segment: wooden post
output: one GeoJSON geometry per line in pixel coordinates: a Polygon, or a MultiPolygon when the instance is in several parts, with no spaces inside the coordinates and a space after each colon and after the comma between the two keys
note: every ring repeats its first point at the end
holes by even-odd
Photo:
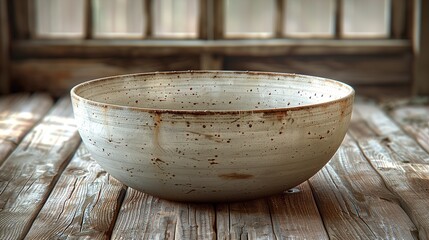
{"type": "MultiPolygon", "coordinates": [[[[199,20],[200,20],[200,39],[204,39],[209,41],[216,39],[223,39],[224,9],[224,0],[201,0],[201,4],[202,4],[200,12],[201,16],[199,20]],[[205,17],[201,15],[206,15],[205,17]]],[[[223,55],[216,54],[204,52],[201,52],[199,61],[201,70],[223,70],[223,55]]]]}
{"type": "Polygon", "coordinates": [[[225,8],[224,10],[225,5],[225,1],[223,0],[219,0],[217,1],[213,1],[214,19],[213,23],[214,25],[214,39],[223,39],[224,35],[224,22],[225,14],[224,16],[225,8]]]}
{"type": "Polygon", "coordinates": [[[286,3],[286,1],[284,0],[276,0],[276,16],[275,25],[275,36],[278,38],[283,38],[284,36],[284,31],[283,33],[284,25],[284,20],[285,14],[284,7],[286,3]]]}
{"type": "Polygon", "coordinates": [[[397,39],[401,39],[405,37],[406,16],[407,5],[405,0],[392,0],[391,5],[391,37],[397,39]]]}
{"type": "Polygon", "coordinates": [[[9,74],[9,43],[10,37],[9,33],[8,12],[7,0],[0,0],[0,94],[5,94],[9,92],[10,85],[9,74]]]}
{"type": "Polygon", "coordinates": [[[145,0],[144,5],[145,3],[145,9],[144,7],[145,13],[144,11],[145,23],[145,32],[144,37],[147,38],[152,38],[153,32],[153,14],[152,16],[153,9],[152,4],[152,0],[145,0]]]}
{"type": "Polygon", "coordinates": [[[92,39],[93,35],[93,7],[92,0],[86,0],[85,5],[85,11],[84,9],[85,15],[85,30],[84,28],[85,34],[85,39],[92,39]]]}
{"type": "Polygon", "coordinates": [[[13,12],[11,20],[13,21],[11,25],[12,27],[14,39],[28,39],[34,30],[30,28],[35,25],[34,19],[30,17],[35,15],[29,10],[35,4],[31,4],[29,0],[16,0],[12,1],[8,1],[12,6],[13,12]]]}
{"type": "Polygon", "coordinates": [[[209,13],[208,7],[209,5],[208,1],[210,0],[200,0],[199,3],[199,10],[198,29],[198,38],[203,40],[208,39],[209,31],[209,24],[211,15],[207,14],[209,13]]]}
{"type": "Polygon", "coordinates": [[[414,72],[413,95],[429,95],[429,1],[423,0],[414,0],[414,23],[415,29],[414,34],[413,45],[415,61],[414,62],[414,72]]]}
{"type": "Polygon", "coordinates": [[[342,0],[336,0],[335,23],[335,37],[338,39],[342,38],[343,28],[343,4],[342,0]]]}

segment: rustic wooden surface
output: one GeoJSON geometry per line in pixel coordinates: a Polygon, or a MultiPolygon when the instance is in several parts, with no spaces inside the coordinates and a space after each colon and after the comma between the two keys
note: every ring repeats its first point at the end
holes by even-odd
{"type": "Polygon", "coordinates": [[[399,101],[399,104],[380,105],[373,102],[357,100],[349,131],[337,153],[325,167],[309,180],[294,188],[270,197],[243,202],[194,204],[166,201],[126,187],[109,175],[91,158],[84,145],[80,145],[80,139],[75,128],[68,96],[60,100],[51,108],[53,100],[45,95],[20,94],[0,98],[0,139],[8,139],[14,143],[3,156],[4,162],[0,167],[0,239],[73,239],[77,238],[96,239],[429,239],[429,181],[429,107],[427,103],[412,104],[408,101],[399,101]],[[26,116],[29,120],[22,122],[16,116],[26,116]]]}
{"type": "Polygon", "coordinates": [[[49,96],[41,94],[36,94],[31,96],[28,94],[18,94],[14,95],[10,95],[0,98],[0,166],[7,157],[17,146],[25,135],[45,114],[51,107],[53,103],[52,99],[49,96]]]}

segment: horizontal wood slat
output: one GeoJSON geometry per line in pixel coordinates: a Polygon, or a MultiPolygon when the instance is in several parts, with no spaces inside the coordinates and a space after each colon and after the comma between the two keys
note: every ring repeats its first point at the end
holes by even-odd
{"type": "Polygon", "coordinates": [[[284,39],[269,39],[263,40],[249,39],[247,40],[87,40],[83,41],[79,40],[45,40],[15,41],[12,45],[12,55],[14,58],[31,57],[72,57],[89,58],[112,57],[130,58],[135,57],[158,56],[165,56],[183,54],[195,54],[208,53],[232,56],[266,56],[332,54],[375,54],[398,53],[407,53],[411,52],[411,46],[409,40],[338,40],[308,39],[304,40],[284,39]]]}

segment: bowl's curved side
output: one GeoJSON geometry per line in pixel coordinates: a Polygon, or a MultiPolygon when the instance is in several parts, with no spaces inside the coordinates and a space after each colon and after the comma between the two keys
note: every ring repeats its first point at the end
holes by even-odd
{"type": "Polygon", "coordinates": [[[111,108],[106,105],[95,105],[72,95],[74,112],[79,131],[85,144],[95,160],[114,177],[132,188],[167,199],[183,201],[225,201],[249,199],[277,193],[297,185],[312,176],[326,164],[340,145],[346,133],[351,115],[354,94],[337,102],[282,111],[252,112],[221,114],[197,114],[187,113],[183,114],[164,112],[147,112],[124,108],[111,108]]]}

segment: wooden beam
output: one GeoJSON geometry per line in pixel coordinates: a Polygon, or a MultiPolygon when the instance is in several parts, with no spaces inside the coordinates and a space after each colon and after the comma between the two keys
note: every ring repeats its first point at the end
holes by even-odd
{"type": "Polygon", "coordinates": [[[145,7],[144,8],[145,27],[144,31],[144,37],[147,38],[151,38],[153,34],[153,13],[152,0],[144,0],[145,7]]]}
{"type": "Polygon", "coordinates": [[[391,5],[391,37],[396,39],[400,39],[405,37],[406,16],[407,5],[405,0],[392,0],[391,5]]]}
{"type": "Polygon", "coordinates": [[[214,19],[213,23],[214,25],[214,39],[222,39],[224,38],[224,34],[225,10],[225,0],[215,0],[213,1],[214,19]]]}
{"type": "Polygon", "coordinates": [[[9,50],[10,46],[9,42],[10,40],[8,16],[8,4],[7,0],[0,0],[0,94],[4,94],[8,93],[10,88],[9,67],[9,56],[10,58],[9,50]]]}
{"type": "Polygon", "coordinates": [[[429,95],[429,1],[415,0],[415,10],[420,12],[415,14],[415,18],[414,25],[418,27],[414,34],[414,45],[415,53],[414,76],[413,93],[416,95],[429,95]]]}
{"type": "Polygon", "coordinates": [[[5,1],[12,4],[12,10],[13,13],[11,18],[13,22],[11,23],[12,29],[13,37],[17,39],[27,39],[30,37],[31,33],[31,24],[34,24],[34,19],[29,19],[33,15],[30,10],[31,6],[34,6],[34,4],[31,4],[29,0],[15,0],[13,1],[5,1]]]}
{"type": "Polygon", "coordinates": [[[201,39],[208,39],[209,31],[209,24],[210,20],[209,19],[211,15],[207,14],[209,13],[208,5],[209,7],[209,1],[211,0],[200,0],[199,3],[199,10],[198,29],[198,38],[201,39]]]}
{"type": "Polygon", "coordinates": [[[338,39],[342,38],[343,24],[343,1],[341,0],[336,0],[335,3],[336,3],[335,10],[335,37],[338,39]]]}
{"type": "Polygon", "coordinates": [[[198,55],[202,53],[206,53],[235,56],[274,56],[297,55],[352,54],[389,54],[408,53],[412,50],[409,40],[345,40],[323,39],[268,39],[228,40],[218,40],[212,41],[198,40],[95,40],[47,40],[15,41],[12,45],[12,53],[14,58],[40,57],[62,57],[95,58],[111,57],[128,58],[150,56],[161,56],[180,55],[186,52],[189,55],[198,55]]]}
{"type": "Polygon", "coordinates": [[[85,33],[84,38],[87,39],[92,39],[93,35],[93,5],[92,0],[86,0],[84,8],[85,16],[85,20],[84,18],[85,24],[85,30],[84,28],[85,33]]]}
{"type": "Polygon", "coordinates": [[[276,0],[276,9],[275,28],[275,36],[278,38],[280,38],[284,37],[284,31],[283,33],[284,27],[284,23],[285,11],[286,0],[276,0]]]}

